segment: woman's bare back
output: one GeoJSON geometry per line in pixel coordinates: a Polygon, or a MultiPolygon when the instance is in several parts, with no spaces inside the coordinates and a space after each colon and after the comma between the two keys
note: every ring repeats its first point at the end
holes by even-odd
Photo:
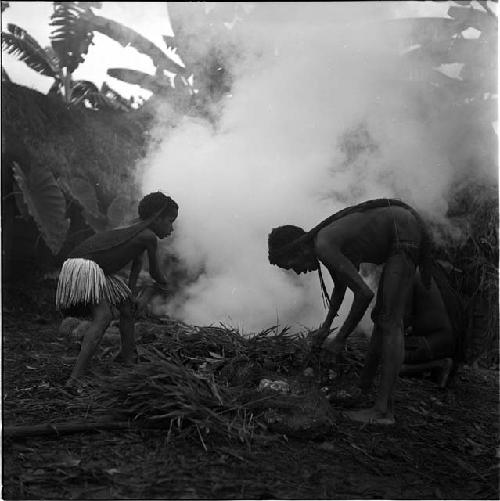
{"type": "Polygon", "coordinates": [[[421,242],[422,236],[419,224],[415,217],[406,209],[402,207],[382,207],[349,214],[333,222],[320,231],[317,238],[327,239],[332,245],[337,247],[350,261],[357,265],[361,263],[369,263],[380,264],[385,262],[391,251],[395,242],[411,242],[417,245],[421,242]]]}

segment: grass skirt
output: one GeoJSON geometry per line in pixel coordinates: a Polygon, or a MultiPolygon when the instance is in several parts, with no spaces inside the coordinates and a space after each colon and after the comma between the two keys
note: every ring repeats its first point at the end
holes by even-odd
{"type": "Polygon", "coordinates": [[[59,277],[56,295],[56,308],[66,314],[74,316],[85,316],[91,314],[91,306],[106,301],[111,307],[117,306],[130,296],[131,292],[127,285],[118,277],[106,274],[98,264],[91,260],[80,258],[69,258],[63,264],[59,277]]]}

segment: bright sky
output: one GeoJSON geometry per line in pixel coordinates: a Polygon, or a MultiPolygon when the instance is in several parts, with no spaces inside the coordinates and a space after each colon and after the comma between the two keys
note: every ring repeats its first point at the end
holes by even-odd
{"type": "MultiPolygon", "coordinates": [[[[130,85],[108,76],[105,71],[113,66],[139,70],[149,73],[154,73],[154,68],[150,58],[137,52],[132,47],[125,48],[107,37],[96,32],[94,40],[95,45],[91,46],[83,64],[75,71],[74,78],[91,80],[99,86],[105,81],[113,88],[127,98],[131,95],[149,97],[149,92],[137,86],[130,85]]],[[[102,8],[94,10],[96,14],[118,21],[135,30],[152,41],[162,49],[167,50],[161,35],[172,35],[167,8],[167,2],[103,2],[102,8]]],[[[14,23],[26,30],[44,47],[50,44],[50,16],[53,10],[52,2],[19,2],[13,1],[2,16],[2,30],[9,23],[14,23]]],[[[52,79],[40,75],[12,56],[2,52],[2,64],[13,81],[46,93],[52,84],[52,79]]],[[[408,2],[393,2],[396,17],[445,15],[447,9],[450,4],[446,2],[408,2]]]]}

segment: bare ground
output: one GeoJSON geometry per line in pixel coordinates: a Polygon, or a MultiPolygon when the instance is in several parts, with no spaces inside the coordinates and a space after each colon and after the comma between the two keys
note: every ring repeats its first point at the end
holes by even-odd
{"type": "MultiPolygon", "coordinates": [[[[498,371],[462,368],[451,388],[442,391],[427,379],[401,379],[396,394],[397,424],[391,427],[372,425],[362,426],[342,418],[341,411],[349,404],[341,398],[331,400],[335,418],[333,425],[312,436],[269,431],[248,444],[232,441],[211,440],[203,443],[191,434],[167,435],[166,430],[128,429],[18,438],[3,437],[3,499],[274,499],[499,499],[498,410],[498,371]]],[[[52,283],[28,289],[21,287],[3,289],[3,426],[84,421],[89,417],[81,407],[72,404],[74,397],[62,388],[78,352],[65,336],[58,333],[59,318],[53,312],[52,283]]],[[[107,364],[116,349],[116,344],[105,343],[100,349],[96,369],[107,364]]],[[[351,371],[345,377],[346,388],[354,382],[357,372],[351,371]]]]}

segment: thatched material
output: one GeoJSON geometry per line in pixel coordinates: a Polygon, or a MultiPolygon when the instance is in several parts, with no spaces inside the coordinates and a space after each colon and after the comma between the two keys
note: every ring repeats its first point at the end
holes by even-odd
{"type": "Polygon", "coordinates": [[[105,300],[112,306],[118,305],[130,296],[131,292],[127,285],[118,277],[105,274],[101,268],[94,262],[88,259],[74,258],[66,260],[63,264],[59,277],[56,295],[56,305],[57,309],[64,310],[82,303],[87,304],[97,304],[105,300]]]}

